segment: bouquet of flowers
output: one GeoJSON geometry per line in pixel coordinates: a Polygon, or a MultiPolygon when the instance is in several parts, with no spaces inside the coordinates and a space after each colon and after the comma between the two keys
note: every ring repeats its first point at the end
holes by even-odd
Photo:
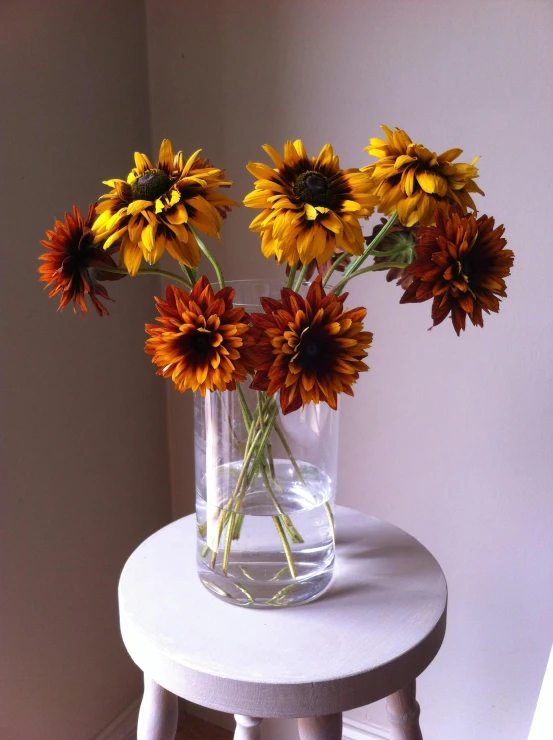
{"type": "Polygon", "coordinates": [[[164,139],[156,163],[135,152],[135,165],[126,178],[105,180],[108,191],[82,215],[76,206],[48,232],[39,277],[60,299],[60,310],[71,303],[85,313],[87,295],[99,316],[106,315],[107,281],[154,274],[170,279],[164,298],[155,297],[158,316],[147,328],[146,350],[162,377],[171,379],[178,391],[197,390],[196,429],[201,441],[196,450],[198,505],[198,560],[203,583],[219,596],[244,605],[283,605],[312,599],[328,586],[332,569],[334,540],[332,509],[335,483],[328,443],[340,393],[352,395],[373,337],[364,327],[365,307],[347,308],[346,284],[363,273],[383,271],[402,288],[400,304],[430,301],[433,327],[449,317],[458,336],[469,321],[483,327],[483,313],[498,312],[513,261],[513,252],[505,248],[504,228],[487,215],[477,216],[473,195],[478,192],[476,158],[469,164],[455,162],[463,151],[454,147],[439,155],[411,140],[404,130],[382,127],[386,138],[371,138],[367,151],[376,161],[360,168],[342,169],[330,143],[315,158],[308,155],[301,140],[286,142],[282,155],[269,145],[263,147],[272,163],[249,163],[247,169],[256,179],[253,191],[244,197],[244,206],[259,210],[249,229],[260,234],[262,254],[285,268],[280,285],[247,300],[237,300],[235,286],[228,286],[216,256],[199,234],[219,238],[223,221],[237,204],[224,193],[233,183],[197,151],[186,159],[164,139]],[[258,512],[276,536],[271,557],[267,531],[248,546],[245,518],[258,512]],[[385,217],[366,236],[361,227],[376,209],[385,217]],[[212,265],[218,282],[214,286],[199,270],[203,259],[212,265]],[[166,252],[178,265],[176,272],[155,267],[166,252]],[[300,520],[306,510],[320,512],[305,520],[305,531],[292,518],[295,511],[300,520]],[[312,440],[324,449],[313,453],[312,440]],[[299,428],[287,421],[297,416],[299,428]]]}

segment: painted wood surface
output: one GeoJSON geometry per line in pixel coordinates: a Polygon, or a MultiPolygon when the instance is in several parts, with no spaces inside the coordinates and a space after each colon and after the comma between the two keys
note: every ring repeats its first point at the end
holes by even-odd
{"type": "Polygon", "coordinates": [[[261,740],[261,725],[262,719],[259,718],[235,714],[236,728],[234,736],[234,740],[261,740]]]}
{"type": "Polygon", "coordinates": [[[178,695],[212,709],[258,717],[309,717],[338,713],[379,699],[396,692],[418,676],[432,661],[440,647],[445,630],[447,591],[443,573],[434,558],[417,540],[392,525],[343,507],[336,507],[337,561],[335,580],[330,590],[319,600],[295,609],[249,610],[216,600],[198,581],[195,566],[195,518],[189,516],[171,524],[145,541],[131,556],[122,573],[119,590],[121,630],[128,651],[137,664],[158,683],[178,695]]]}
{"type": "Polygon", "coordinates": [[[144,693],[138,719],[137,740],[174,740],[178,722],[178,709],[177,696],[163,688],[145,674],[144,681],[144,693]]]}
{"type": "Polygon", "coordinates": [[[402,689],[389,696],[386,701],[388,717],[391,725],[391,740],[423,740],[419,724],[420,707],[416,699],[416,682],[412,681],[402,689]]]}
{"type": "Polygon", "coordinates": [[[300,740],[342,740],[342,713],[335,713],[337,714],[307,718],[298,719],[298,727],[300,740]]]}

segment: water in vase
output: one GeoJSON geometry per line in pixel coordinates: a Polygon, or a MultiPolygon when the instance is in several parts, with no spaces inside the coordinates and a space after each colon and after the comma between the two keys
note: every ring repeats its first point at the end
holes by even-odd
{"type": "Polygon", "coordinates": [[[261,473],[240,500],[233,499],[243,461],[235,461],[206,472],[197,489],[198,571],[202,583],[218,597],[238,605],[254,607],[280,607],[303,603],[321,594],[331,583],[334,559],[334,532],[332,516],[333,495],[332,481],[319,467],[297,460],[300,476],[287,459],[275,459],[270,474],[271,484],[267,487],[261,473]]]}

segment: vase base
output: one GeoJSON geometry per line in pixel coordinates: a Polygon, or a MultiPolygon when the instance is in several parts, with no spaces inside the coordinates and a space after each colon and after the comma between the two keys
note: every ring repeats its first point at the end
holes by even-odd
{"type": "Polygon", "coordinates": [[[290,573],[272,581],[255,581],[255,566],[233,565],[226,576],[208,568],[203,560],[198,561],[198,575],[205,588],[222,600],[235,605],[251,608],[272,608],[297,606],[317,599],[330,587],[333,575],[333,563],[329,564],[325,570],[314,575],[292,579],[290,573]],[[236,569],[241,572],[241,578],[237,578],[236,569]]]}

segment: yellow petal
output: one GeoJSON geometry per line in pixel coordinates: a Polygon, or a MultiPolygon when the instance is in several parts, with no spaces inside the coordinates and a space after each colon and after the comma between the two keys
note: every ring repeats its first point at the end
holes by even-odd
{"type": "Polygon", "coordinates": [[[320,222],[325,228],[335,233],[340,233],[343,228],[342,221],[338,218],[334,212],[329,210],[327,213],[325,213],[320,222]]]}
{"type": "Polygon", "coordinates": [[[253,191],[245,197],[243,202],[246,207],[255,208],[265,208],[270,205],[267,198],[266,191],[261,192],[253,191]]]}
{"type": "Polygon", "coordinates": [[[149,160],[147,156],[139,152],[135,152],[134,156],[136,169],[138,170],[139,176],[148,170],[153,169],[152,165],[149,160]]]}
{"type": "Polygon", "coordinates": [[[143,230],[141,236],[141,245],[148,251],[152,251],[155,246],[155,242],[156,226],[153,224],[148,224],[143,230]]]}
{"type": "Polygon", "coordinates": [[[301,158],[303,158],[307,159],[308,157],[307,153],[303,144],[301,140],[297,139],[294,143],[294,148],[295,146],[296,151],[301,158]]]}
{"type": "Polygon", "coordinates": [[[447,191],[447,183],[445,179],[436,173],[429,171],[416,172],[416,179],[423,190],[427,193],[431,194],[435,193],[442,197],[446,195],[447,191]]]}
{"type": "Polygon", "coordinates": [[[342,202],[340,209],[343,212],[356,212],[361,210],[361,205],[354,201],[346,200],[342,202]]]}
{"type": "Polygon", "coordinates": [[[252,162],[248,162],[246,169],[255,177],[262,180],[266,179],[271,180],[275,179],[279,179],[276,172],[268,165],[261,163],[252,162]]]}
{"type": "Polygon", "coordinates": [[[141,233],[145,225],[145,223],[141,215],[138,215],[131,217],[131,218],[128,224],[128,235],[131,241],[136,244],[140,241],[141,233]]]}
{"type": "Polygon", "coordinates": [[[395,169],[400,169],[406,165],[417,161],[417,158],[406,155],[402,155],[397,157],[395,161],[395,169]]]}
{"type": "Polygon", "coordinates": [[[121,257],[130,275],[133,276],[138,272],[142,259],[142,250],[128,239],[124,239],[121,249],[121,257]]]}
{"type": "Polygon", "coordinates": [[[268,144],[264,144],[262,148],[267,153],[274,163],[277,168],[282,168],[284,164],[284,161],[281,156],[273,147],[268,144]]]}
{"type": "Polygon", "coordinates": [[[453,148],[448,150],[447,150],[438,156],[438,160],[443,161],[451,162],[462,154],[463,150],[458,148],[453,148]]]}
{"type": "Polygon", "coordinates": [[[199,149],[190,156],[187,161],[184,167],[183,171],[183,175],[186,175],[189,171],[195,161],[202,150],[200,149],[199,149]]]}
{"type": "Polygon", "coordinates": [[[153,205],[153,201],[143,200],[135,200],[130,203],[127,207],[127,213],[130,215],[134,215],[143,211],[153,205]]]}
{"type": "Polygon", "coordinates": [[[307,203],[304,204],[304,209],[306,217],[309,220],[316,220],[318,215],[319,215],[317,211],[311,204],[307,203]]]}
{"type": "Polygon", "coordinates": [[[160,147],[159,154],[159,166],[166,171],[171,172],[173,168],[173,164],[174,156],[170,139],[163,139],[160,147]]]}
{"type": "Polygon", "coordinates": [[[325,144],[322,149],[319,155],[314,164],[314,169],[316,170],[323,166],[332,164],[333,154],[333,150],[331,144],[325,144]]]}
{"type": "Polygon", "coordinates": [[[127,232],[127,227],[125,226],[112,234],[106,241],[103,246],[104,249],[107,249],[122,236],[127,232]]]}
{"type": "Polygon", "coordinates": [[[404,190],[407,196],[412,196],[414,190],[415,174],[415,168],[409,168],[404,171],[402,176],[403,186],[404,190]]]}
{"type": "Polygon", "coordinates": [[[165,214],[165,218],[169,223],[176,224],[180,224],[188,222],[188,215],[187,211],[185,207],[181,202],[165,214]]]}
{"type": "Polygon", "coordinates": [[[187,242],[183,242],[176,238],[167,238],[165,245],[167,252],[176,260],[190,267],[197,267],[200,261],[201,254],[195,238],[191,232],[187,242]]]}

